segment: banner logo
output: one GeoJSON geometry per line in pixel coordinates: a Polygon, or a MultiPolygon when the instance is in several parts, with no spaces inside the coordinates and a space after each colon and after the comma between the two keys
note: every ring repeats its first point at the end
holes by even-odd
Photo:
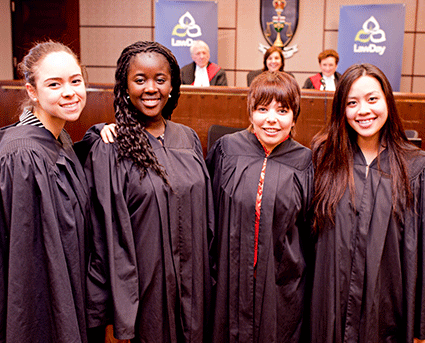
{"type": "Polygon", "coordinates": [[[180,66],[184,66],[193,62],[190,53],[190,48],[195,40],[201,39],[210,47],[210,61],[217,64],[217,47],[218,43],[217,14],[217,1],[181,1],[155,0],[155,36],[155,40],[167,47],[173,52],[180,66]]]}
{"type": "Polygon", "coordinates": [[[386,41],[386,36],[385,32],[381,29],[379,24],[375,17],[371,16],[370,18],[363,23],[362,29],[358,31],[355,38],[355,42],[364,43],[360,44],[355,43],[353,51],[356,53],[374,53],[378,54],[382,56],[386,50],[386,46],[376,45],[386,41]],[[362,45],[368,43],[368,45],[362,45]]]}
{"type": "Polygon", "coordinates": [[[202,32],[200,26],[196,24],[194,17],[188,11],[179,18],[178,23],[174,28],[172,32],[171,43],[172,46],[186,46],[190,47],[193,44],[194,38],[201,36],[202,32]],[[182,39],[187,36],[189,38],[182,39]],[[179,38],[175,38],[175,36],[179,38]]]}
{"type": "Polygon", "coordinates": [[[384,5],[366,5],[344,6],[340,6],[340,16],[338,34],[338,52],[340,56],[340,62],[337,69],[341,74],[353,64],[360,63],[369,63],[374,65],[381,69],[385,74],[390,82],[394,91],[399,91],[400,87],[402,63],[403,44],[405,25],[405,4],[386,4],[384,5]]]}

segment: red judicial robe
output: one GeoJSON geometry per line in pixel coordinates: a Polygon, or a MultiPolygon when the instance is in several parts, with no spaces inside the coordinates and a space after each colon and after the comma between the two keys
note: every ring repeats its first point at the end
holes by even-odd
{"type": "MultiPolygon", "coordinates": [[[[221,67],[214,63],[208,62],[207,68],[207,72],[210,84],[210,86],[227,86],[227,79],[225,71],[221,67]]],[[[193,85],[195,77],[196,64],[193,62],[181,68],[181,76],[182,84],[193,85]]]]}

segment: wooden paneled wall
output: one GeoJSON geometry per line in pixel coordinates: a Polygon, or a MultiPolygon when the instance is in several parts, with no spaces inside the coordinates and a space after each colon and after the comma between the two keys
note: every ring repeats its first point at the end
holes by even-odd
{"type": "MultiPolygon", "coordinates": [[[[189,86],[182,86],[179,103],[172,116],[172,120],[190,126],[198,133],[205,152],[207,145],[207,135],[209,127],[214,124],[235,127],[247,127],[249,123],[246,101],[248,88],[222,87],[197,88],[189,86]]],[[[311,90],[302,90],[301,112],[295,128],[295,139],[304,145],[309,146],[311,139],[325,124],[331,113],[333,92],[326,92],[311,90]]],[[[79,120],[73,123],[67,123],[66,128],[74,141],[81,140],[85,132],[91,125],[101,122],[106,122],[110,123],[114,121],[113,98],[113,84],[90,84],[87,90],[87,104],[79,120]]],[[[395,97],[398,109],[403,120],[404,128],[418,130],[420,138],[425,139],[425,94],[395,93],[395,97]]],[[[26,98],[25,91],[21,83],[17,81],[0,81],[0,126],[5,126],[17,121],[20,110],[20,103],[26,98]]]]}

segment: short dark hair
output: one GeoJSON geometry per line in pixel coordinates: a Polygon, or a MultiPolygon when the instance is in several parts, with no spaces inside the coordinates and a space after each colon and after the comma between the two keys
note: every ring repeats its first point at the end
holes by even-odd
{"type": "Polygon", "coordinates": [[[282,64],[280,68],[279,67],[279,71],[284,71],[285,60],[282,49],[276,46],[271,46],[271,47],[267,49],[264,55],[263,63],[264,67],[263,66],[263,71],[267,71],[268,69],[267,64],[267,60],[270,55],[275,52],[278,52],[280,56],[282,64]]]}
{"type": "Polygon", "coordinates": [[[249,89],[247,101],[248,111],[250,118],[257,107],[261,105],[269,105],[274,100],[283,106],[293,110],[294,122],[295,123],[299,115],[300,109],[300,102],[301,92],[298,84],[295,79],[287,73],[278,71],[273,72],[269,71],[265,71],[256,77],[253,81],[249,89]]]}

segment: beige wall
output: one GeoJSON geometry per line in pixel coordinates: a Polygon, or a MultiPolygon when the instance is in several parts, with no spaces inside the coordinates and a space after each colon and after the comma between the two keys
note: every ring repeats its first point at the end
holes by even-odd
{"type": "Polygon", "coordinates": [[[1,22],[0,29],[0,54],[1,58],[0,69],[0,80],[8,80],[13,79],[12,49],[11,30],[10,2],[9,0],[0,0],[0,18],[1,22]]]}
{"type": "MultiPolygon", "coordinates": [[[[154,36],[154,8],[155,0],[121,0],[118,6],[116,0],[80,0],[80,17],[81,53],[82,63],[88,66],[89,80],[93,82],[113,82],[116,60],[124,47],[138,40],[152,40],[154,36]]],[[[259,0],[218,0],[218,63],[227,70],[229,85],[242,87],[246,86],[246,75],[249,70],[258,69],[262,67],[262,55],[258,50],[259,43],[267,45],[260,28],[259,17],[259,0]]],[[[348,5],[374,3],[400,3],[400,0],[332,0],[312,1],[300,0],[299,24],[293,39],[289,45],[297,45],[299,50],[293,57],[286,60],[285,70],[293,72],[301,86],[305,79],[312,74],[318,72],[317,54],[325,48],[337,49],[339,14],[340,5],[348,5]]],[[[425,0],[405,0],[406,12],[401,91],[406,92],[425,93],[425,63],[423,62],[425,54],[425,0]]],[[[6,12],[1,10],[10,1],[0,0],[0,16],[3,24],[11,21],[6,12]]],[[[8,66],[0,65],[0,79],[4,75],[8,75],[8,66]]],[[[4,44],[2,30],[2,49],[11,43],[4,44]]]]}

